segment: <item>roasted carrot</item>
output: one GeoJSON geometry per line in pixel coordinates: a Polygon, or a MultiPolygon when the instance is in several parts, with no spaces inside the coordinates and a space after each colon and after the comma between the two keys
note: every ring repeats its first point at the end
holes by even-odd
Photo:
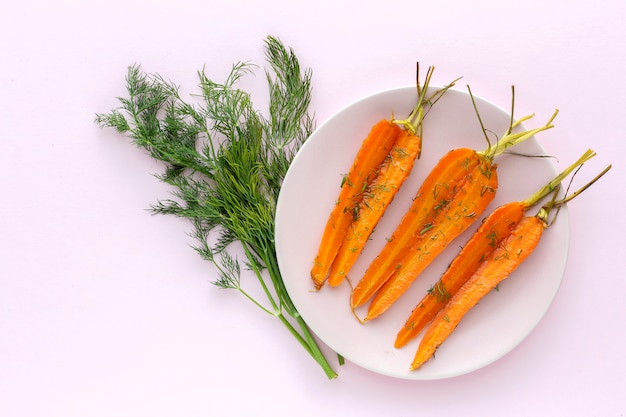
{"type": "Polygon", "coordinates": [[[370,320],[377,317],[385,311],[404,293],[421,272],[448,246],[450,242],[467,229],[482,213],[493,199],[497,190],[497,165],[493,160],[512,146],[518,144],[542,131],[553,127],[552,122],[558,113],[558,109],[544,126],[526,131],[513,133],[513,129],[533,116],[527,116],[511,123],[507,131],[495,145],[490,144],[484,151],[469,150],[463,163],[468,169],[460,170],[451,168],[450,163],[459,164],[450,160],[449,155],[444,156],[432,170],[418,191],[413,203],[381,252],[370,265],[352,292],[351,303],[354,310],[373,298],[364,321],[370,320]],[[427,188],[433,184],[441,185],[436,190],[446,190],[442,194],[425,202],[418,197],[432,191],[427,188]]]}
{"type": "Polygon", "coordinates": [[[388,120],[382,120],[375,124],[367,136],[363,141],[359,150],[347,175],[345,175],[342,181],[339,195],[327,221],[313,266],[311,270],[311,277],[317,289],[321,288],[326,279],[329,270],[336,255],[353,220],[354,213],[359,202],[362,197],[362,191],[375,176],[379,165],[384,161],[397,138],[403,132],[400,126],[388,120]]]}
{"type": "Polygon", "coordinates": [[[328,283],[332,286],[336,286],[341,283],[357,259],[378,222],[413,168],[414,162],[421,148],[421,140],[411,132],[404,130],[399,137],[385,161],[380,168],[376,177],[364,192],[361,200],[358,205],[358,210],[339,251],[331,267],[328,283]]]}
{"type": "Polygon", "coordinates": [[[411,206],[401,220],[396,232],[392,233],[382,250],[369,266],[364,277],[360,280],[352,294],[351,304],[358,307],[368,300],[382,285],[409,250],[412,243],[416,241],[420,232],[419,227],[433,223],[439,211],[444,209],[466,180],[468,175],[479,163],[479,158],[474,150],[467,148],[458,148],[446,153],[438,164],[442,172],[432,170],[420,187],[414,198],[411,206]],[[414,233],[398,233],[403,230],[412,230],[414,233]],[[448,178],[447,183],[441,182],[443,178],[448,178]]]}
{"type": "Polygon", "coordinates": [[[483,222],[474,237],[462,249],[464,256],[460,256],[454,259],[445,273],[440,279],[428,292],[415,308],[398,334],[394,346],[398,348],[402,347],[419,333],[434,317],[437,313],[458,290],[461,286],[476,270],[486,253],[490,253],[489,249],[495,250],[501,240],[501,237],[510,233],[510,228],[515,226],[523,218],[524,209],[520,203],[511,203],[499,207],[483,222]]]}
{"type": "Polygon", "coordinates": [[[427,329],[419,345],[410,369],[414,370],[419,368],[434,355],[435,351],[447,338],[459,324],[466,313],[474,307],[479,301],[512,273],[536,248],[545,230],[553,221],[549,222],[550,211],[565,204],[595,182],[611,168],[610,164],[609,166],[585,186],[573,194],[558,201],[552,201],[546,204],[533,216],[524,216],[501,241],[495,250],[489,252],[472,275],[437,314],[427,329]]]}
{"type": "Polygon", "coordinates": [[[448,301],[475,272],[484,260],[501,245],[502,241],[521,220],[527,211],[549,194],[574,170],[596,155],[594,151],[588,150],[573,164],[557,175],[547,184],[535,193],[524,200],[506,203],[498,207],[484,219],[482,223],[458,254],[441,277],[432,287],[417,305],[398,333],[394,344],[396,348],[400,348],[422,331],[425,327],[445,305],[448,301]]]}
{"type": "Polygon", "coordinates": [[[416,106],[406,119],[386,119],[378,122],[363,143],[353,163],[352,169],[344,180],[337,203],[330,214],[322,236],[321,242],[311,270],[311,277],[318,291],[326,280],[331,267],[334,268],[332,284],[337,285],[341,282],[362,250],[364,242],[356,244],[355,235],[362,235],[365,230],[373,230],[385,211],[386,205],[368,214],[358,223],[358,227],[348,235],[352,225],[365,211],[365,196],[382,192],[381,183],[392,191],[379,199],[381,203],[390,202],[404,180],[409,174],[413,163],[421,151],[422,124],[425,108],[430,107],[452,86],[454,82],[430,95],[426,94],[434,68],[430,66],[423,87],[419,82],[419,65],[417,66],[417,87],[418,97],[416,106]],[[370,186],[385,165],[389,167],[384,169],[384,178],[376,185],[370,186]],[[404,152],[405,156],[402,166],[394,167],[392,163],[398,160],[398,154],[404,152]],[[377,128],[383,128],[390,135],[383,140],[377,128]],[[340,253],[341,264],[333,267],[333,263],[340,253]]]}
{"type": "Polygon", "coordinates": [[[491,253],[467,282],[435,317],[432,325],[428,327],[419,347],[411,366],[411,370],[417,369],[434,354],[436,350],[458,325],[461,319],[482,297],[493,289],[532,253],[539,241],[546,226],[544,222],[537,217],[524,217],[515,227],[498,248],[491,253]]]}
{"type": "Polygon", "coordinates": [[[413,243],[408,252],[399,262],[387,281],[383,284],[370,303],[365,320],[372,320],[384,312],[403,294],[421,273],[451,242],[468,228],[485,210],[495,196],[498,182],[496,168],[489,162],[485,161],[479,165],[468,175],[469,179],[464,182],[459,191],[450,202],[436,217],[433,223],[424,226],[418,232],[418,239],[413,243]]]}

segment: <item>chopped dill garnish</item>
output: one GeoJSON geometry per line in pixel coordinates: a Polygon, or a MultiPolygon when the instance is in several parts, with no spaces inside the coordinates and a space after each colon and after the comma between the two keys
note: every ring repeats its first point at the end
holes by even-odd
{"type": "Polygon", "coordinates": [[[451,297],[451,295],[441,280],[439,280],[428,290],[428,294],[429,293],[436,297],[437,301],[445,304],[451,297]]]}

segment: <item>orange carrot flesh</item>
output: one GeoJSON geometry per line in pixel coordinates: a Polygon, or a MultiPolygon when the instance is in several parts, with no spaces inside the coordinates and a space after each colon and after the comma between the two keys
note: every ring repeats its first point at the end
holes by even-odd
{"type": "Polygon", "coordinates": [[[489,160],[483,160],[470,174],[468,179],[463,185],[453,201],[442,211],[438,215],[434,222],[421,230],[419,240],[402,260],[397,269],[378,291],[370,304],[364,321],[371,320],[381,315],[404,293],[426,267],[440,254],[444,251],[451,242],[468,228],[484,211],[494,198],[498,185],[496,166],[489,160]]]}
{"type": "Polygon", "coordinates": [[[354,211],[362,195],[363,190],[376,174],[378,168],[384,161],[396,140],[403,130],[400,126],[387,120],[382,120],[375,124],[363,142],[349,171],[342,183],[338,198],[334,207],[330,214],[322,235],[321,242],[310,273],[316,289],[322,288],[332,264],[354,217],[354,211]]]}
{"type": "Polygon", "coordinates": [[[398,333],[394,344],[395,348],[401,348],[420,333],[433,319],[436,315],[457,292],[487,258],[501,243],[524,216],[526,205],[522,202],[512,202],[500,206],[493,211],[484,221],[448,267],[439,280],[417,305],[398,333]]]}
{"type": "Polygon", "coordinates": [[[338,286],[347,275],[359,256],[370,236],[382,217],[385,211],[404,182],[408,177],[413,167],[415,161],[421,149],[421,138],[410,132],[405,130],[399,136],[385,161],[379,169],[377,176],[363,192],[363,197],[357,207],[357,212],[354,220],[348,229],[346,236],[331,267],[328,283],[332,286],[338,286]]]}
{"type": "MultiPolygon", "coordinates": [[[[430,312],[434,317],[419,346],[411,369],[416,369],[429,359],[459,323],[461,319],[483,296],[494,288],[514,270],[534,251],[544,231],[555,219],[549,220],[551,211],[566,204],[589,187],[610,170],[611,164],[580,189],[560,200],[555,200],[561,182],[571,173],[597,154],[589,148],[576,162],[565,169],[538,191],[522,201],[505,204],[497,208],[484,222],[452,262],[440,280],[450,288],[450,293],[433,308],[434,312],[430,312]],[[543,205],[534,217],[526,217],[524,213],[550,194],[554,194],[554,199],[543,205]],[[485,249],[481,255],[480,247],[485,249]]],[[[420,320],[414,311],[404,327],[398,334],[396,345],[402,344],[405,339],[409,339],[414,329],[410,327],[412,320],[420,320]]],[[[419,303],[420,311],[430,309],[428,305],[419,303]]],[[[425,322],[421,327],[427,326],[427,318],[425,322]]],[[[421,312],[417,315],[427,316],[421,312]]],[[[429,298],[431,293],[424,298],[429,298]]]]}
{"type": "Polygon", "coordinates": [[[488,293],[511,274],[535,249],[538,244],[546,226],[545,222],[537,217],[537,216],[523,218],[502,243],[502,245],[494,250],[473,275],[459,290],[436,316],[421,340],[410,369],[415,370],[419,368],[432,357],[436,350],[447,338],[457,326],[466,313],[472,308],[488,293]]]}
{"type": "Polygon", "coordinates": [[[510,233],[510,232],[523,217],[525,212],[545,197],[556,190],[565,177],[590,159],[595,156],[595,151],[587,150],[576,162],[565,169],[535,193],[522,201],[506,203],[498,207],[487,217],[461,250],[438,281],[417,305],[398,333],[394,345],[397,349],[402,347],[419,334],[480,266],[510,233]]]}
{"type": "MultiPolygon", "coordinates": [[[[326,280],[333,263],[346,238],[348,231],[358,214],[359,203],[363,200],[363,192],[379,173],[379,169],[386,157],[390,154],[392,145],[398,140],[402,132],[408,132],[420,140],[417,159],[421,150],[422,124],[425,113],[425,108],[431,108],[446,91],[454,85],[455,81],[427,96],[430,81],[434,68],[429,66],[423,87],[419,81],[419,63],[417,69],[417,90],[418,96],[416,106],[406,119],[382,120],[374,127],[360,149],[349,173],[344,180],[337,205],[330,213],[317,254],[314,260],[310,275],[317,290],[321,288],[326,280]],[[385,141],[385,147],[381,142],[380,135],[384,135],[391,129],[389,141],[385,141]]],[[[342,280],[336,277],[332,279],[335,285],[342,280]]]]}
{"type": "Polygon", "coordinates": [[[433,319],[436,314],[477,269],[480,265],[508,234],[511,229],[523,218],[525,211],[534,206],[542,199],[554,191],[564,179],[572,172],[590,159],[595,156],[595,152],[589,149],[575,162],[557,175],[543,187],[523,201],[506,203],[497,208],[483,220],[481,225],[451,263],[439,280],[417,305],[398,333],[395,343],[395,347],[400,348],[417,335],[433,319]]]}
{"type": "MultiPolygon", "coordinates": [[[[424,224],[416,229],[405,229],[398,227],[394,233],[394,239],[403,234],[419,234],[420,238],[417,243],[413,244],[410,253],[397,258],[392,255],[386,260],[394,266],[380,269],[375,273],[376,278],[368,277],[362,285],[359,281],[351,298],[352,308],[355,309],[374,297],[365,320],[371,320],[386,311],[392,303],[404,293],[408,287],[417,277],[410,274],[418,274],[438,256],[447,246],[450,241],[472,224],[475,218],[465,216],[465,221],[455,225],[445,224],[451,222],[456,222],[460,213],[446,218],[441,218],[441,212],[437,212],[434,222],[424,224]],[[405,270],[399,274],[398,270],[405,270]],[[421,242],[425,242],[420,248],[421,242]],[[429,240],[424,239],[427,235],[429,240]]],[[[446,204],[454,207],[459,201],[466,201],[462,204],[472,204],[471,196],[477,199],[477,208],[482,209],[475,212],[475,216],[479,216],[493,198],[497,189],[497,183],[496,166],[493,162],[494,158],[502,154],[505,150],[526,140],[538,133],[553,127],[552,122],[558,113],[557,109],[545,125],[531,130],[513,133],[513,129],[533,116],[527,116],[511,124],[508,130],[493,146],[489,141],[487,132],[483,127],[489,146],[485,151],[475,152],[477,157],[481,162],[477,165],[484,177],[493,176],[493,182],[472,193],[468,201],[463,195],[457,195],[446,204]],[[482,200],[484,192],[489,200],[482,200]],[[485,193],[489,188],[490,192],[485,193]]],[[[426,210],[435,210],[435,206],[431,206],[426,210]]]]}
{"type": "Polygon", "coordinates": [[[371,263],[353,291],[351,297],[351,305],[356,308],[362,305],[374,295],[395,270],[398,263],[407,253],[410,247],[419,240],[421,231],[435,220],[435,216],[439,211],[444,209],[458,191],[471,171],[479,164],[480,160],[476,152],[468,148],[459,148],[446,153],[428,175],[417,192],[410,207],[402,219],[396,230],[390,237],[380,253],[371,263]]]}

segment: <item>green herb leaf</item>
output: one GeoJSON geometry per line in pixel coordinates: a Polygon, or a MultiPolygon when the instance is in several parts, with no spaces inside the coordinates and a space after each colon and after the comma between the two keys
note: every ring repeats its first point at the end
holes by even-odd
{"type": "Polygon", "coordinates": [[[277,200],[282,182],[295,154],[314,129],[314,121],[308,112],[311,96],[311,70],[302,71],[295,53],[273,36],[265,40],[266,58],[269,67],[265,72],[269,90],[269,107],[266,118],[253,106],[250,94],[238,88],[238,82],[257,68],[253,64],[237,62],[223,83],[213,82],[204,70],[198,72],[200,93],[186,100],[180,96],[178,87],[157,74],[147,74],[137,64],[129,67],[126,79],[128,97],[120,98],[120,106],[107,113],[96,115],[96,123],[102,127],[112,128],[130,137],[135,144],[163,163],[165,169],[156,177],[173,188],[171,198],[159,200],[151,207],[152,213],[172,215],[190,220],[193,227],[191,235],[197,243],[194,248],[202,258],[212,263],[218,272],[217,287],[238,290],[264,311],[277,317],[319,364],[330,379],[336,376],[288,295],[278,268],[274,244],[274,219],[277,200]],[[254,299],[243,289],[241,281],[241,262],[228,251],[238,244],[247,256],[243,266],[253,271],[266,297],[266,304],[254,299]]]}

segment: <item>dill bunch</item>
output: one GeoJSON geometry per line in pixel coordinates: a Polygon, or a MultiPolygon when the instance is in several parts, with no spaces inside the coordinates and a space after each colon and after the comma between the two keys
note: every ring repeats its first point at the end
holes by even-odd
{"type": "Polygon", "coordinates": [[[160,200],[150,207],[153,213],[172,215],[189,220],[193,226],[191,234],[196,242],[194,248],[201,257],[215,265],[218,277],[213,283],[221,288],[237,290],[265,312],[278,318],[320,366],[329,378],[337,377],[287,293],[277,263],[274,241],[274,220],[276,204],[283,179],[295,154],[314,129],[314,121],[308,112],[311,95],[311,69],[302,70],[294,51],[285,47],[279,39],[270,36],[265,41],[265,55],[269,68],[264,71],[269,89],[269,108],[266,116],[254,108],[250,94],[238,88],[238,80],[257,69],[255,65],[245,62],[235,63],[224,83],[217,83],[208,78],[204,70],[198,72],[200,93],[193,96],[193,101],[185,100],[180,96],[178,87],[157,74],[146,74],[138,64],[129,67],[126,79],[127,97],[119,98],[120,106],[107,113],[96,114],[95,123],[104,128],[113,128],[132,139],[136,145],[164,164],[164,171],[156,176],[173,189],[171,198],[160,200]],[[253,272],[266,297],[264,302],[258,301],[241,286],[241,264],[253,272]],[[240,245],[247,259],[240,261],[230,251],[235,243],[240,245]]]}

